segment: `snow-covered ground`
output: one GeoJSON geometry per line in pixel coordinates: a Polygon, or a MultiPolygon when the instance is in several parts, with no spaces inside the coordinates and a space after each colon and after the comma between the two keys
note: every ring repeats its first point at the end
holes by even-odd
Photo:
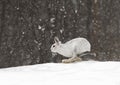
{"type": "Polygon", "coordinates": [[[83,62],[67,64],[57,63],[50,63],[42,64],[27,66],[15,67],[3,69],[0,69],[0,85],[120,85],[120,62],[106,62],[88,61],[83,61],[83,62]]]}

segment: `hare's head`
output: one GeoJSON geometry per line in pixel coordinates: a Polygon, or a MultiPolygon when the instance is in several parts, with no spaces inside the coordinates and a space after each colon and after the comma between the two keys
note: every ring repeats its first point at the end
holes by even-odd
{"type": "Polygon", "coordinates": [[[58,37],[55,37],[54,40],[55,43],[51,46],[51,52],[56,53],[57,53],[61,45],[61,41],[59,41],[58,37]]]}

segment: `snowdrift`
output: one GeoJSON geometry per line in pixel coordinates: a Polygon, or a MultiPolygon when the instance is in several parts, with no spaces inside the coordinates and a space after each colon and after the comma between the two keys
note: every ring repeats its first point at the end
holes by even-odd
{"type": "Polygon", "coordinates": [[[83,62],[67,64],[57,63],[50,63],[42,64],[27,66],[15,67],[3,69],[0,69],[0,84],[3,85],[120,85],[120,62],[106,62],[88,61],[83,61],[83,62]]]}

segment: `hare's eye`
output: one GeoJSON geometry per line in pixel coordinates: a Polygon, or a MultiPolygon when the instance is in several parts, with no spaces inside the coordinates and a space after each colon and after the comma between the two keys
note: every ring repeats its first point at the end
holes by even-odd
{"type": "Polygon", "coordinates": [[[55,47],[55,45],[52,46],[55,47]]]}

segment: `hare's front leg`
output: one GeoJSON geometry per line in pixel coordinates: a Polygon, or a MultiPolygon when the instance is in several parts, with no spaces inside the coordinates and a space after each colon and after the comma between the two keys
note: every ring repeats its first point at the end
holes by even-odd
{"type": "Polygon", "coordinates": [[[78,57],[73,57],[68,59],[64,59],[63,58],[62,63],[71,63],[81,61],[82,59],[78,57]]]}

